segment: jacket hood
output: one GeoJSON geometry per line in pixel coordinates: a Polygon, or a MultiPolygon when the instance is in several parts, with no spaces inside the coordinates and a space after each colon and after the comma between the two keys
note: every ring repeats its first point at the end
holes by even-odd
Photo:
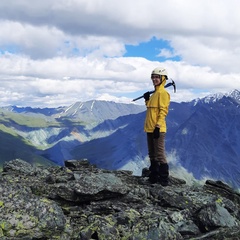
{"type": "Polygon", "coordinates": [[[160,88],[164,88],[164,87],[166,84],[166,79],[164,79],[161,84],[155,87],[156,90],[160,88]]]}

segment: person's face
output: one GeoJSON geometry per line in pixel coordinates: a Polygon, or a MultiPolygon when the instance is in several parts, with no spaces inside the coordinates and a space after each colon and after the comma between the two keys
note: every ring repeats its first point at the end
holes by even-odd
{"type": "Polygon", "coordinates": [[[160,75],[156,75],[155,74],[151,75],[151,78],[154,86],[158,86],[161,82],[160,75]]]}

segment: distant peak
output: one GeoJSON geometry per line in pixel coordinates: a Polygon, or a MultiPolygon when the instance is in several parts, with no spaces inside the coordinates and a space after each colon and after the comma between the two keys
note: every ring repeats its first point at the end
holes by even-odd
{"type": "Polygon", "coordinates": [[[194,100],[195,105],[200,101],[207,103],[212,103],[217,101],[223,98],[224,97],[229,97],[233,99],[239,103],[240,103],[240,91],[236,89],[232,90],[226,93],[221,93],[221,92],[219,93],[211,94],[207,96],[200,99],[198,99],[194,100]]]}
{"type": "Polygon", "coordinates": [[[226,96],[233,98],[238,101],[240,102],[240,91],[236,89],[233,90],[226,94],[226,96]]]}

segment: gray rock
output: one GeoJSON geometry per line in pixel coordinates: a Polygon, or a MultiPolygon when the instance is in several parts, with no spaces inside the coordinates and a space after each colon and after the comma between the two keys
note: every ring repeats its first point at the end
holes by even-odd
{"type": "Polygon", "coordinates": [[[35,172],[33,166],[29,163],[20,159],[17,159],[12,161],[6,162],[5,163],[3,167],[3,172],[12,172],[10,171],[26,174],[34,174],[35,172]]]}
{"type": "Polygon", "coordinates": [[[215,203],[208,205],[202,208],[198,214],[198,218],[200,222],[200,223],[204,228],[207,231],[221,227],[233,227],[238,226],[238,223],[233,216],[229,213],[227,209],[221,206],[217,203],[215,201],[215,203]]]}
{"type": "Polygon", "coordinates": [[[55,235],[57,236],[61,233],[64,233],[66,226],[67,220],[60,206],[56,203],[46,198],[39,197],[32,194],[30,188],[24,186],[19,183],[12,184],[6,181],[7,182],[1,182],[0,191],[1,195],[0,200],[0,213],[1,217],[0,224],[0,236],[13,237],[24,237],[28,236],[32,238],[38,238],[47,237],[49,238],[55,235]]]}
{"type": "Polygon", "coordinates": [[[66,167],[45,167],[41,166],[35,167],[30,164],[26,164],[23,160],[18,159],[6,163],[0,175],[0,239],[7,240],[13,240],[23,239],[30,240],[37,239],[84,240],[93,239],[104,240],[109,239],[129,240],[190,239],[239,239],[240,232],[239,228],[240,220],[239,208],[240,204],[240,195],[227,185],[218,181],[207,181],[204,186],[198,185],[192,186],[186,185],[183,180],[170,177],[170,185],[166,187],[156,184],[150,184],[147,177],[134,176],[128,171],[111,171],[97,168],[85,160],[76,160],[66,161],[66,167]]]}

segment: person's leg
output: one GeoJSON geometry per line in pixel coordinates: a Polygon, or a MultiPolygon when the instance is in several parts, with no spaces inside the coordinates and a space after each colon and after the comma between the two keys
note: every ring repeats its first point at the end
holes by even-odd
{"type": "Polygon", "coordinates": [[[153,133],[147,133],[147,137],[148,153],[150,161],[151,164],[152,160],[153,162],[155,157],[154,144],[153,137],[153,133]]]}
{"type": "Polygon", "coordinates": [[[159,181],[162,186],[167,186],[169,182],[169,167],[168,163],[164,163],[166,164],[162,164],[160,165],[159,174],[159,181]]]}
{"type": "Polygon", "coordinates": [[[155,155],[155,159],[159,165],[158,173],[159,179],[158,179],[161,185],[166,186],[168,185],[169,169],[169,168],[166,157],[165,150],[165,133],[160,132],[160,136],[157,140],[156,138],[154,144],[155,144],[155,148],[154,148],[156,153],[155,155]]]}
{"type": "Polygon", "coordinates": [[[160,132],[160,135],[158,139],[154,139],[154,147],[155,157],[156,161],[160,163],[161,164],[166,164],[167,162],[166,156],[165,153],[165,133],[160,132]]]}
{"type": "Polygon", "coordinates": [[[155,183],[158,182],[159,169],[160,165],[159,164],[156,160],[156,148],[155,139],[153,137],[153,133],[147,133],[148,152],[148,153],[150,161],[150,166],[149,168],[150,172],[149,176],[149,180],[151,183],[155,183]]]}

